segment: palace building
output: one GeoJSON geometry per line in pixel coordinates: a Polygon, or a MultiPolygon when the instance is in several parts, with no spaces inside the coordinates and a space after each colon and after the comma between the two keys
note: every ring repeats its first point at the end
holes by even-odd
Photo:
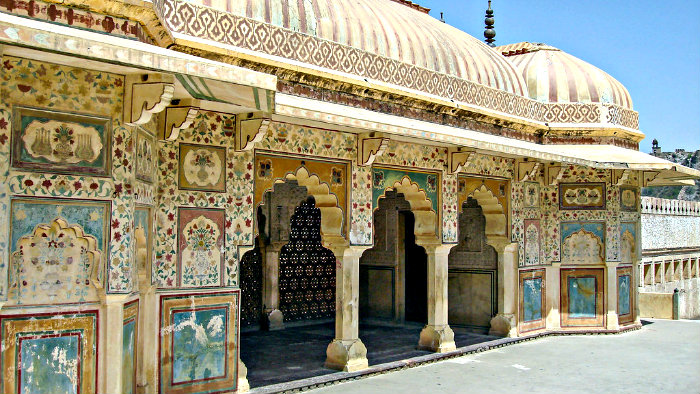
{"type": "MultiPolygon", "coordinates": [[[[363,338],[364,323],[390,330],[412,330],[410,347],[446,353],[461,345],[455,332],[513,337],[545,332],[617,332],[640,327],[637,297],[641,254],[640,187],[691,184],[700,172],[638,151],[643,135],[629,93],[620,82],[594,66],[550,45],[526,42],[493,47],[429,15],[427,9],[406,0],[63,0],[6,0],[0,2],[0,332],[2,343],[2,393],[209,393],[246,391],[249,385],[246,352],[277,333],[312,324],[326,328],[330,339],[321,351],[307,355],[332,370],[357,371],[372,365],[373,344],[363,338]],[[246,349],[240,338],[253,334],[260,338],[246,349]]],[[[268,343],[274,357],[292,357],[302,349],[268,343]]]]}

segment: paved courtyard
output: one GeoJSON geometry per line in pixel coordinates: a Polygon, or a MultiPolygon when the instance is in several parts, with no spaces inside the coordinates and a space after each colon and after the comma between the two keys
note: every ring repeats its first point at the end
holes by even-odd
{"type": "Polygon", "coordinates": [[[314,394],[347,393],[610,393],[700,393],[700,321],[679,321],[651,320],[640,330],[619,335],[592,335],[548,337],[436,363],[314,390],[314,394]]]}

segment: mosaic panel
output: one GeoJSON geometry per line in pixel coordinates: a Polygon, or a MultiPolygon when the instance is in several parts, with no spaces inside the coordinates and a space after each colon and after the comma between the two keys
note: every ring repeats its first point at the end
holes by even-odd
{"type": "Polygon", "coordinates": [[[383,196],[386,189],[394,187],[395,184],[401,183],[402,179],[407,178],[413,183],[417,184],[420,190],[425,192],[426,196],[431,203],[432,208],[437,214],[439,211],[439,195],[436,189],[440,183],[440,175],[435,173],[374,167],[372,169],[372,193],[373,209],[377,209],[379,199],[383,196]]]}
{"type": "Polygon", "coordinates": [[[100,283],[102,271],[107,253],[109,233],[109,202],[68,200],[13,199],[11,205],[10,247],[12,254],[11,285],[11,299],[18,304],[35,304],[90,301],[97,298],[94,282],[100,283]]]}
{"type": "Polygon", "coordinates": [[[560,200],[560,209],[605,209],[606,196],[605,189],[605,183],[573,184],[563,184],[559,184],[560,200]]]}
{"type": "Polygon", "coordinates": [[[634,293],[632,267],[619,267],[617,270],[617,304],[618,322],[621,324],[632,322],[634,318],[633,292],[634,293]]]}
{"type": "Polygon", "coordinates": [[[139,276],[143,275],[147,283],[151,285],[153,253],[153,234],[152,211],[151,207],[136,205],[134,212],[134,227],[135,255],[136,265],[139,276]]]}
{"type": "Polygon", "coordinates": [[[14,373],[5,373],[0,377],[3,394],[19,394],[44,393],[48,387],[55,394],[92,393],[96,391],[97,382],[98,338],[98,311],[82,311],[56,314],[0,315],[0,338],[3,344],[2,365],[3,371],[14,371],[14,373]]]}
{"type": "Polygon", "coordinates": [[[636,262],[637,259],[636,222],[620,222],[620,264],[632,264],[636,262]]]}
{"type": "Polygon", "coordinates": [[[442,243],[457,243],[458,239],[457,240],[458,235],[457,226],[459,210],[457,187],[457,177],[446,173],[443,178],[442,185],[442,243]]]}
{"type": "Polygon", "coordinates": [[[604,291],[603,286],[603,269],[563,269],[561,272],[561,322],[563,327],[568,326],[603,326],[604,319],[603,306],[603,295],[604,291]]]}
{"type": "Polygon", "coordinates": [[[604,263],[605,259],[605,222],[561,222],[562,264],[597,264],[604,263]]]}
{"type": "Polygon", "coordinates": [[[107,176],[111,173],[110,137],[112,126],[109,118],[24,107],[15,107],[13,113],[12,167],[34,171],[107,176]]]}
{"type": "Polygon", "coordinates": [[[352,169],[352,186],[351,191],[352,195],[351,218],[349,237],[351,245],[372,245],[373,230],[372,225],[373,220],[372,213],[372,172],[370,167],[363,167],[353,164],[352,169]]]}
{"type": "Polygon", "coordinates": [[[538,183],[528,182],[524,182],[523,199],[523,206],[527,208],[539,208],[540,202],[540,188],[538,183]]]}
{"type": "Polygon", "coordinates": [[[147,183],[151,183],[155,180],[156,161],[155,154],[156,144],[155,137],[139,128],[135,133],[135,178],[147,183]]]}
{"type": "Polygon", "coordinates": [[[238,349],[238,304],[240,295],[238,291],[213,293],[165,294],[160,296],[160,340],[159,344],[160,362],[159,392],[166,394],[194,394],[218,392],[232,392],[236,390],[238,381],[237,371],[238,349]]]}
{"type": "Polygon", "coordinates": [[[524,221],[524,266],[538,265],[542,263],[541,240],[541,236],[540,221],[535,219],[529,219],[524,221]]]}
{"type": "Polygon", "coordinates": [[[521,333],[545,327],[545,296],[546,292],[545,287],[545,270],[527,270],[519,272],[520,310],[520,319],[519,324],[521,333]]]}
{"type": "Polygon", "coordinates": [[[178,249],[179,265],[178,269],[180,287],[205,287],[222,285],[222,277],[225,249],[224,242],[225,211],[221,209],[178,208],[178,215],[178,249]]]}
{"type": "Polygon", "coordinates": [[[178,176],[179,181],[178,185],[181,190],[189,190],[219,192],[226,192],[226,149],[200,145],[180,144],[178,176]]]}
{"type": "Polygon", "coordinates": [[[124,305],[122,332],[122,360],[121,364],[122,372],[122,389],[124,394],[136,394],[136,386],[137,346],[138,342],[139,300],[134,300],[124,305]]]}
{"type": "Polygon", "coordinates": [[[638,192],[637,188],[624,187],[620,187],[620,209],[624,211],[630,212],[634,212],[638,211],[639,205],[638,192]]]}

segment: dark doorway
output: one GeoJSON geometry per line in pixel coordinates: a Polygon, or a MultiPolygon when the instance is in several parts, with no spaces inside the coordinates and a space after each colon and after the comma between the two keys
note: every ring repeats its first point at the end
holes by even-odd
{"type": "Polygon", "coordinates": [[[363,322],[402,324],[408,321],[422,323],[427,323],[427,256],[424,249],[416,244],[415,231],[415,218],[404,195],[393,190],[387,190],[385,196],[378,201],[378,208],[374,213],[374,246],[363,253],[360,262],[360,316],[363,322]]]}
{"type": "Polygon", "coordinates": [[[415,235],[414,230],[415,222],[415,218],[412,212],[408,211],[402,211],[399,218],[403,228],[403,243],[405,267],[405,320],[422,323],[427,323],[427,255],[424,249],[415,243],[415,235]]]}

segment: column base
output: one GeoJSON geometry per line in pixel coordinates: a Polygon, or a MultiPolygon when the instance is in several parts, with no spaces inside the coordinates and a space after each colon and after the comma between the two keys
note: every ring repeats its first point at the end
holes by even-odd
{"type": "Polygon", "coordinates": [[[517,326],[515,316],[511,314],[499,314],[492,318],[490,322],[490,326],[489,335],[499,336],[506,337],[517,337],[517,326]]]}
{"type": "Polygon", "coordinates": [[[367,349],[360,339],[350,340],[343,340],[335,339],[327,346],[327,358],[324,365],[328,368],[349,372],[357,371],[368,368],[367,349]]]}
{"type": "Polygon", "coordinates": [[[265,322],[267,326],[263,328],[269,331],[281,330],[285,328],[284,323],[284,317],[282,311],[275,309],[270,311],[265,314],[265,322]]]}
{"type": "Polygon", "coordinates": [[[611,330],[617,330],[619,329],[618,316],[616,312],[608,312],[606,315],[606,329],[611,330]]]}
{"type": "Polygon", "coordinates": [[[247,368],[243,362],[239,358],[238,371],[238,377],[237,388],[236,392],[239,393],[246,392],[250,390],[249,383],[247,379],[247,368]]]}
{"type": "Polygon", "coordinates": [[[419,341],[418,348],[422,350],[427,350],[439,353],[443,353],[455,350],[456,346],[454,340],[454,333],[448,325],[440,326],[426,325],[421,332],[419,341]]]}

